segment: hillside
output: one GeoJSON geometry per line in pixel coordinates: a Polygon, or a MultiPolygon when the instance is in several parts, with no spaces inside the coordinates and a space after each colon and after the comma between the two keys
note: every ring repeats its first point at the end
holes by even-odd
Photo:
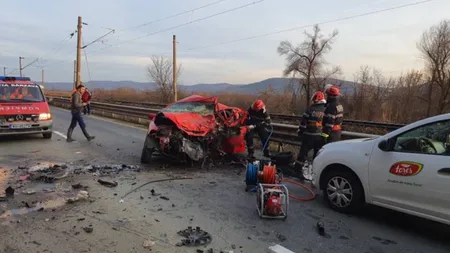
{"type": "MultiPolygon", "coordinates": [[[[265,90],[271,86],[275,92],[282,92],[293,82],[299,82],[299,79],[295,80],[288,78],[270,78],[258,82],[247,84],[212,83],[210,84],[205,83],[192,85],[180,85],[179,89],[190,93],[195,92],[204,92],[213,93],[224,92],[245,94],[249,94],[253,95],[265,90]]],[[[148,89],[153,90],[157,89],[156,84],[151,82],[146,83],[130,81],[90,81],[85,84],[92,89],[109,89],[124,88],[124,87],[142,90],[148,89]]],[[[72,83],[66,82],[49,82],[45,84],[46,89],[53,90],[72,90],[72,83]]],[[[341,89],[341,93],[351,93],[354,89],[354,83],[352,82],[335,79],[330,79],[328,82],[342,84],[341,89]]]]}

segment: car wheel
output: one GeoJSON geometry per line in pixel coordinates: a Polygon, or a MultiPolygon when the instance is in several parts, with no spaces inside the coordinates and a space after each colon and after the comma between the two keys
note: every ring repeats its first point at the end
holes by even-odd
{"type": "Polygon", "coordinates": [[[52,135],[52,132],[48,133],[43,133],[43,138],[46,139],[51,139],[52,135]]]}
{"type": "Polygon", "coordinates": [[[141,163],[146,164],[148,164],[150,162],[152,154],[151,150],[147,147],[148,142],[148,138],[146,136],[146,139],[144,143],[144,145],[142,149],[141,158],[141,163]]]}
{"type": "Polygon", "coordinates": [[[360,181],[357,176],[350,171],[346,170],[332,170],[327,173],[325,179],[325,183],[323,187],[324,197],[329,206],[333,209],[339,212],[346,213],[352,213],[360,211],[364,205],[364,191],[360,181]]]}

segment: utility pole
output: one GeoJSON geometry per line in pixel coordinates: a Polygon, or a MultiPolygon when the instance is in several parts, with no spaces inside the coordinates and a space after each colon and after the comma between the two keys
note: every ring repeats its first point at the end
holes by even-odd
{"type": "Polygon", "coordinates": [[[23,72],[22,64],[22,60],[26,58],[22,57],[19,56],[19,63],[20,77],[24,76],[23,75],[22,70],[23,72]]]}
{"type": "Polygon", "coordinates": [[[42,85],[44,85],[44,70],[43,68],[41,73],[42,77],[42,85]]]}
{"type": "Polygon", "coordinates": [[[178,101],[177,100],[177,71],[176,54],[176,35],[173,35],[173,70],[173,82],[174,98],[174,102],[178,101]]]}
{"type": "Polygon", "coordinates": [[[77,35],[77,46],[76,65],[76,74],[75,89],[81,82],[81,59],[82,39],[82,17],[80,16],[78,16],[77,35]]]}
{"type": "Polygon", "coordinates": [[[73,85],[75,90],[76,86],[76,76],[77,76],[76,72],[77,66],[76,68],[77,64],[77,62],[78,61],[74,60],[74,64],[73,77],[73,85]]]}
{"type": "Polygon", "coordinates": [[[6,76],[6,69],[8,68],[4,67],[3,70],[4,76],[6,76]]]}

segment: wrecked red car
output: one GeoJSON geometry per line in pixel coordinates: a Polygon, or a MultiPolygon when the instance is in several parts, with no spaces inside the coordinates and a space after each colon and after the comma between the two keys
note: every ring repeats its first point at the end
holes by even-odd
{"type": "Polygon", "coordinates": [[[217,97],[205,97],[197,95],[193,95],[169,105],[156,114],[149,114],[150,121],[146,137],[141,156],[141,163],[149,163],[154,155],[158,155],[181,161],[199,161],[208,158],[212,159],[245,151],[245,136],[247,129],[245,122],[248,116],[247,112],[239,108],[231,107],[218,103],[217,97]]]}

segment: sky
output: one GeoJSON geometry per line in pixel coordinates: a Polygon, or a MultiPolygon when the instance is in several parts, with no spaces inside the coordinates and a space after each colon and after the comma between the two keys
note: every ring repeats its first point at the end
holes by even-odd
{"type": "MultiPolygon", "coordinates": [[[[114,29],[114,33],[86,47],[82,54],[82,81],[99,80],[131,80],[141,82],[150,81],[147,69],[151,62],[150,56],[172,57],[172,35],[177,37],[177,62],[182,65],[181,82],[186,85],[202,83],[221,83],[244,84],[282,75],[286,60],[276,52],[279,44],[283,39],[299,45],[305,38],[304,31],[311,31],[313,24],[357,15],[416,2],[421,0],[327,0],[317,1],[295,0],[130,0],[78,0],[74,1],[34,0],[2,1],[2,14],[0,18],[0,68],[6,67],[6,74],[19,75],[19,56],[24,57],[23,66],[29,65],[34,59],[40,59],[23,70],[24,75],[36,80],[41,80],[41,67],[45,72],[45,82],[71,82],[73,78],[73,62],[76,58],[76,36],[69,37],[76,29],[78,15],[88,24],[83,26],[82,35],[84,44],[91,42],[114,29]],[[298,29],[231,43],[223,43],[302,26],[298,29]],[[167,17],[209,4],[210,6],[171,18],[167,17]],[[213,15],[248,4],[249,6],[208,18],[213,15]]],[[[404,8],[319,25],[325,36],[337,29],[339,33],[331,51],[326,55],[327,67],[340,66],[343,72],[340,78],[353,81],[353,75],[364,65],[379,69],[387,76],[396,76],[409,70],[423,68],[423,61],[416,45],[425,30],[448,17],[450,0],[434,0],[429,2],[404,8]]]]}

